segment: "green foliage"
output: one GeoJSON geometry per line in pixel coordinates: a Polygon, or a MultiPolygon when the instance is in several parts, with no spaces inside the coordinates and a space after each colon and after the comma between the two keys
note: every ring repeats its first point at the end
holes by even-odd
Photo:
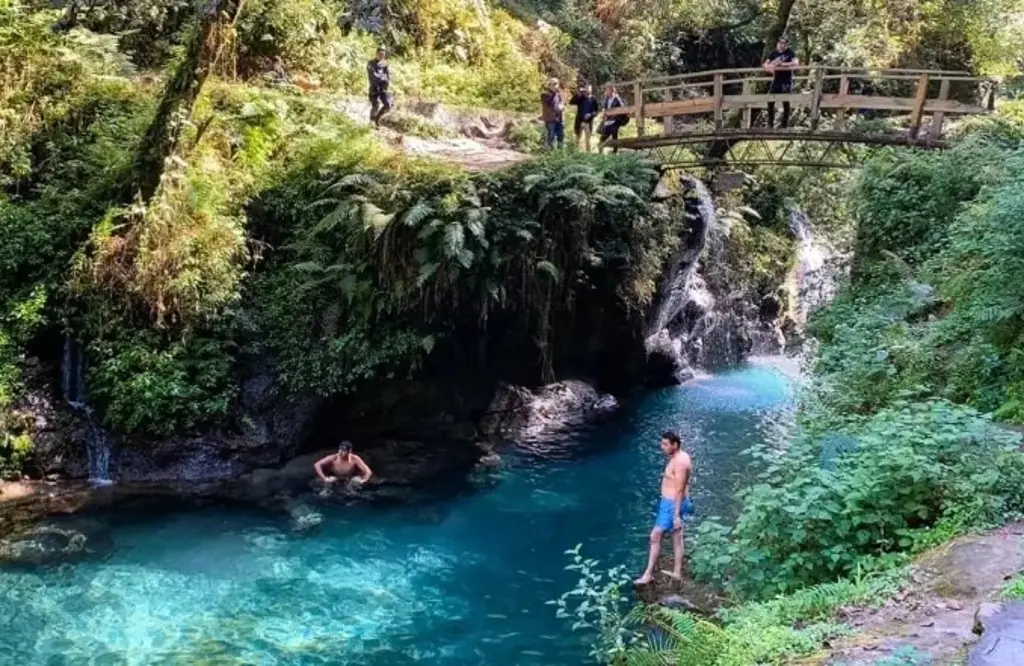
{"type": "Polygon", "coordinates": [[[896,594],[906,582],[908,571],[900,569],[880,574],[862,575],[808,588],[763,602],[753,602],[720,610],[713,621],[659,606],[638,605],[625,613],[627,600],[621,590],[628,582],[621,568],[606,572],[598,569],[599,562],[583,558],[578,547],[566,553],[574,560],[567,568],[579,572],[580,578],[575,588],[549,604],[556,606],[558,617],[572,623],[572,629],[594,638],[592,656],[597,662],[618,666],[640,666],[674,664],[689,666],[741,666],[790,663],[792,659],[817,653],[828,640],[850,634],[851,630],[833,619],[842,608],[854,605],[879,606],[896,594]]]}
{"type": "Polygon", "coordinates": [[[0,317],[0,477],[17,470],[32,449],[31,428],[31,419],[19,413],[15,408],[24,388],[22,382],[22,368],[24,361],[23,347],[32,337],[44,321],[42,311],[46,304],[46,293],[37,287],[22,300],[10,304],[0,317]]]}
{"type": "Polygon", "coordinates": [[[167,436],[188,431],[198,426],[212,424],[227,416],[237,389],[233,375],[233,358],[229,344],[218,338],[188,336],[184,340],[162,338],[156,333],[140,331],[96,341],[89,350],[94,362],[88,373],[87,382],[91,400],[103,410],[106,424],[121,432],[167,436]]]}
{"type": "Polygon", "coordinates": [[[582,543],[564,553],[572,559],[565,569],[578,572],[580,576],[576,586],[562,595],[559,599],[546,602],[556,608],[556,617],[572,622],[572,631],[586,631],[596,635],[590,651],[591,658],[601,663],[612,663],[622,659],[642,638],[636,626],[643,619],[636,615],[626,613],[630,601],[625,591],[630,588],[630,580],[623,566],[607,571],[600,569],[598,561],[584,558],[581,553],[582,543]]]}
{"type": "Polygon", "coordinates": [[[1024,577],[1017,575],[1008,582],[1002,589],[1000,593],[1000,598],[1008,600],[1019,600],[1024,599],[1024,577]]]}
{"type": "Polygon", "coordinates": [[[372,170],[352,159],[330,170],[319,164],[303,166],[285,186],[265,196],[264,205],[273,210],[283,252],[275,258],[275,270],[257,285],[267,331],[264,340],[282,360],[282,370],[292,388],[332,393],[348,390],[357,382],[379,374],[385,376],[413,369],[436,341],[461,324],[486,331],[492,312],[523,314],[539,346],[542,373],[549,377],[558,347],[550,343],[572,344],[558,335],[571,323],[569,303],[598,284],[603,285],[611,307],[638,312],[653,296],[660,265],[676,243],[683,218],[654,215],[647,200],[657,175],[648,163],[634,157],[552,157],[480,178],[424,165],[411,165],[403,172],[372,170]],[[294,294],[301,293],[309,307],[296,305],[294,294]]]}
{"type": "Polygon", "coordinates": [[[945,246],[947,230],[964,205],[978,195],[984,185],[1000,177],[1005,171],[1003,147],[993,141],[980,137],[958,143],[952,150],[940,152],[889,151],[866,163],[854,195],[856,217],[858,222],[857,261],[879,259],[884,251],[892,252],[911,265],[918,265],[945,246]]]}
{"type": "Polygon", "coordinates": [[[771,462],[758,484],[742,492],[742,510],[732,529],[710,520],[701,525],[692,565],[694,574],[721,582],[742,595],[760,597],[852,574],[860,566],[875,569],[902,562],[908,552],[929,541],[932,529],[948,523],[958,532],[990,526],[1020,512],[1020,478],[1013,476],[1020,465],[1019,437],[993,426],[973,411],[942,402],[897,403],[856,427],[825,437],[800,437],[781,458],[754,451],[771,462]]]}
{"type": "Polygon", "coordinates": [[[515,150],[526,153],[539,153],[543,151],[545,139],[542,127],[540,123],[532,121],[514,123],[508,134],[508,140],[515,150]]]}

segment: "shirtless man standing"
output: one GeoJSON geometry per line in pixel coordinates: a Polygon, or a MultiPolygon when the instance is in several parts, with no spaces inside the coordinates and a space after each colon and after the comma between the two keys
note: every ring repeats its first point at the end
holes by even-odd
{"type": "Polygon", "coordinates": [[[662,538],[666,532],[671,531],[674,549],[674,565],[671,575],[674,580],[681,580],[683,555],[682,522],[682,515],[693,513],[693,505],[688,493],[692,470],[692,462],[690,456],[681,450],[681,440],[675,432],[669,431],[662,434],[660,442],[661,449],[669,458],[661,484],[661,497],[657,511],[655,525],[650,535],[650,554],[647,568],[641,577],[633,581],[638,585],[645,585],[652,582],[655,567],[660,554],[662,538]]]}
{"type": "Polygon", "coordinates": [[[314,466],[315,473],[326,485],[348,480],[352,476],[350,486],[358,487],[366,483],[372,476],[372,471],[360,457],[352,452],[352,443],[344,440],[339,446],[337,454],[327,456],[316,462],[314,466]]]}

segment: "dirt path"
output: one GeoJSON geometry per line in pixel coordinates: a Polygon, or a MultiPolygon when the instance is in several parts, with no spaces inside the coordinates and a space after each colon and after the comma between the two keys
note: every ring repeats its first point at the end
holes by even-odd
{"type": "Polygon", "coordinates": [[[915,568],[910,586],[880,609],[860,608],[846,609],[838,619],[848,624],[857,632],[855,636],[835,643],[828,657],[817,663],[850,666],[874,664],[901,651],[929,655],[934,666],[965,663],[967,653],[979,637],[975,632],[977,622],[1000,611],[999,604],[993,604],[1006,581],[1021,570],[1024,523],[1017,523],[987,535],[963,538],[922,557],[915,568]]]}
{"type": "MultiPolygon", "coordinates": [[[[428,138],[404,134],[387,127],[381,127],[376,130],[391,147],[406,154],[434,159],[457,164],[472,172],[489,172],[513,165],[529,159],[529,155],[512,149],[502,137],[510,121],[501,114],[482,111],[475,117],[472,112],[455,113],[438,110],[438,106],[419,103],[401,111],[442,127],[455,136],[451,138],[428,138]],[[464,136],[472,130],[479,138],[464,136]]],[[[369,103],[356,100],[350,100],[338,105],[339,110],[358,124],[369,125],[369,103]]]]}

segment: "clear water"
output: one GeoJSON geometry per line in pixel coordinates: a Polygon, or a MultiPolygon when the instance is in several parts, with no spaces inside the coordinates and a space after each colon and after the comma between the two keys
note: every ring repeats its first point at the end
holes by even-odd
{"type": "Polygon", "coordinates": [[[321,532],[306,537],[290,534],[287,525],[261,514],[237,509],[210,509],[137,518],[122,516],[111,525],[117,548],[108,559],[33,572],[0,570],[0,664],[36,665],[121,664],[329,664],[391,666],[422,662],[455,666],[577,666],[586,662],[586,647],[544,604],[575,584],[562,551],[582,542],[585,553],[609,565],[642,566],[663,461],[657,443],[661,430],[679,428],[696,462],[694,494],[699,516],[728,511],[734,485],[749,471],[740,451],[764,437],[776,437],[788,418],[793,396],[788,379],[771,367],[752,366],[637,399],[616,421],[549,450],[509,453],[501,470],[444,487],[430,500],[394,507],[352,506],[326,510],[321,532]]]}

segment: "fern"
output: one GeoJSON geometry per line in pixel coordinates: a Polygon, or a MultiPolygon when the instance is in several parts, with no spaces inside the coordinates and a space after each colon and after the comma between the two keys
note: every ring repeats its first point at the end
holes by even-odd
{"type": "Polygon", "coordinates": [[[425,201],[419,201],[402,216],[402,223],[408,227],[417,227],[432,214],[434,214],[435,211],[432,205],[425,201]]]}

